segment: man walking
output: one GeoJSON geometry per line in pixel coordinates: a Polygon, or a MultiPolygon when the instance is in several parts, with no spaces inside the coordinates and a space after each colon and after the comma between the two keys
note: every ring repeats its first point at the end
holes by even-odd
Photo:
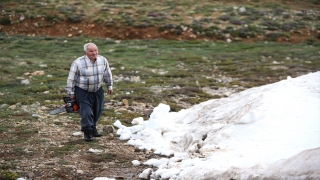
{"type": "Polygon", "coordinates": [[[67,84],[65,88],[71,99],[75,99],[78,104],[80,108],[81,125],[81,129],[84,133],[84,141],[92,141],[92,137],[98,137],[103,136],[98,133],[96,126],[100,116],[104,107],[104,92],[102,86],[104,82],[108,89],[108,95],[111,95],[113,93],[112,84],[113,86],[112,75],[108,62],[105,57],[98,55],[98,47],[93,43],[88,43],[84,45],[84,53],[85,55],[78,58],[73,62],[70,68],[69,75],[67,80],[67,84]]]}

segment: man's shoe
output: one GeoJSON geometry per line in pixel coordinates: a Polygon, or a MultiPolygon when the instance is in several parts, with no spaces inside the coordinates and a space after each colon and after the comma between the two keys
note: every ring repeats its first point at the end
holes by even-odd
{"type": "Polygon", "coordinates": [[[92,131],[85,131],[84,134],[84,140],[87,141],[92,141],[92,131]]]}
{"type": "Polygon", "coordinates": [[[100,137],[103,135],[99,133],[95,127],[93,127],[93,129],[92,136],[95,137],[100,137]]]}

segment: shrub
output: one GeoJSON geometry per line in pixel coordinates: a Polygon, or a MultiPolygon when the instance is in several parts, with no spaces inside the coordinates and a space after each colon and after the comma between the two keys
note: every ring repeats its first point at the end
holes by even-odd
{"type": "Polygon", "coordinates": [[[198,34],[202,32],[203,32],[203,27],[202,23],[198,22],[199,21],[194,21],[191,26],[192,30],[192,31],[194,34],[198,34]]]}
{"type": "Polygon", "coordinates": [[[74,23],[80,22],[83,21],[83,17],[80,15],[72,15],[67,17],[67,22],[74,23]]]}
{"type": "Polygon", "coordinates": [[[265,37],[269,40],[272,41],[276,41],[277,39],[278,38],[284,36],[284,34],[280,33],[268,33],[268,35],[267,33],[265,37]]]}
{"type": "Polygon", "coordinates": [[[315,28],[318,30],[320,30],[320,23],[319,23],[315,25],[315,28]]]}
{"type": "Polygon", "coordinates": [[[57,8],[57,11],[60,13],[64,13],[65,14],[70,13],[74,13],[75,12],[77,8],[76,7],[66,6],[61,6],[57,8]]]}
{"type": "Polygon", "coordinates": [[[0,179],[3,180],[15,180],[20,177],[15,173],[8,170],[2,170],[0,175],[0,179]]]}
{"type": "Polygon", "coordinates": [[[319,0],[309,0],[310,2],[314,4],[318,4],[319,6],[320,2],[319,0]]]}
{"type": "Polygon", "coordinates": [[[247,28],[239,28],[239,29],[232,32],[232,36],[237,37],[245,38],[250,37],[255,37],[255,36],[254,32],[251,31],[247,28]]]}
{"type": "Polygon", "coordinates": [[[210,18],[202,18],[201,17],[200,22],[208,23],[212,22],[212,19],[210,18]]]}
{"type": "Polygon", "coordinates": [[[227,21],[231,18],[230,17],[226,15],[223,15],[218,18],[218,19],[223,21],[227,21]]]}
{"type": "Polygon", "coordinates": [[[230,22],[235,25],[242,25],[244,23],[242,21],[238,20],[231,20],[230,22]]]}
{"type": "Polygon", "coordinates": [[[269,21],[265,21],[259,24],[266,27],[265,28],[265,29],[270,30],[278,30],[280,26],[280,24],[276,22],[269,21]]]}
{"type": "Polygon", "coordinates": [[[289,31],[293,29],[297,29],[298,25],[296,22],[288,22],[290,23],[285,23],[281,25],[281,29],[285,31],[289,31]]]}
{"type": "Polygon", "coordinates": [[[55,22],[59,20],[59,16],[57,15],[56,15],[49,14],[45,15],[45,20],[49,22],[55,22]]]}
{"type": "Polygon", "coordinates": [[[315,38],[311,37],[306,39],[306,43],[309,45],[314,45],[317,40],[315,38]]]}
{"type": "Polygon", "coordinates": [[[223,30],[221,31],[224,33],[232,33],[234,30],[234,28],[229,26],[227,27],[223,30]]]}
{"type": "Polygon", "coordinates": [[[6,17],[2,17],[1,19],[0,17],[0,25],[7,25],[11,24],[11,22],[10,18],[6,17]]]}

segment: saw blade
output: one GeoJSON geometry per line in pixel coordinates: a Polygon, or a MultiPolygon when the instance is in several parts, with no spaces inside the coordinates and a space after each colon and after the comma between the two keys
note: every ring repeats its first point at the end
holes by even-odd
{"type": "Polygon", "coordinates": [[[62,107],[51,111],[50,114],[52,115],[62,113],[60,112],[65,112],[66,110],[66,108],[64,107],[62,107]]]}

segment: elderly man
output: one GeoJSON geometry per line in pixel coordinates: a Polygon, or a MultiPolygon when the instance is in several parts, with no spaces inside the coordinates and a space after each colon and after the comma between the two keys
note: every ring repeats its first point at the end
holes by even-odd
{"type": "Polygon", "coordinates": [[[81,129],[84,133],[84,141],[92,141],[92,137],[98,137],[103,136],[98,133],[96,126],[99,118],[101,114],[104,107],[104,92],[102,86],[104,81],[108,89],[108,95],[111,95],[113,93],[112,84],[113,84],[111,71],[109,67],[109,63],[105,57],[98,55],[98,47],[93,43],[88,43],[84,45],[84,53],[85,55],[78,58],[72,63],[67,81],[65,89],[71,98],[76,100],[80,108],[79,112],[81,117],[81,129]]]}

